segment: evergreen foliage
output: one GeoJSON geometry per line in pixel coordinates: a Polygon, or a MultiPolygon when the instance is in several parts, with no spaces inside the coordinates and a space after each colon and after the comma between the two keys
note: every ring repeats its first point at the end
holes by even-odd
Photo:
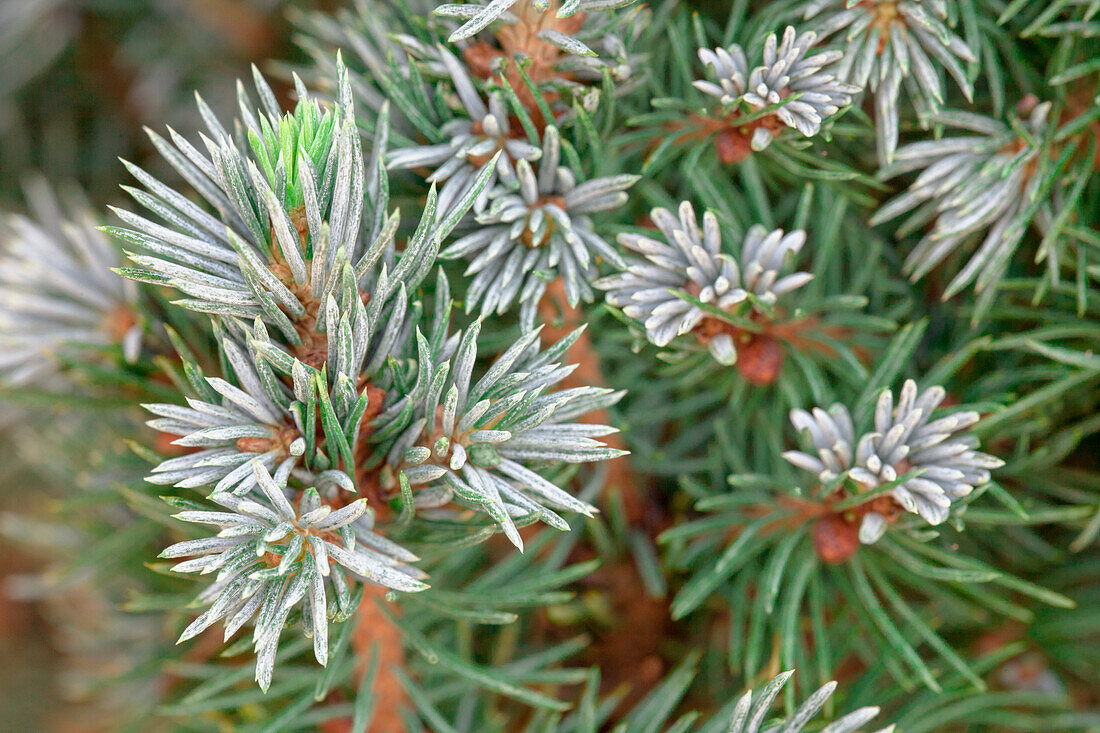
{"type": "MultiPolygon", "coordinates": [[[[25,211],[0,220],[0,430],[13,458],[0,532],[32,569],[6,578],[5,591],[42,608],[74,684],[65,702],[95,706],[98,730],[654,732],[769,733],[885,731],[1100,730],[1100,547],[1100,247],[1098,3],[1063,0],[809,0],[633,3],[625,0],[499,0],[445,4],[360,0],[343,9],[288,8],[302,52],[236,83],[233,105],[197,98],[197,122],[149,123],[149,147],[127,154],[129,206],[91,186],[94,205],[28,177],[25,211]]],[[[20,2],[0,11],[0,57],[34,45],[53,16],[46,3],[20,2]]],[[[65,50],[61,33],[0,88],[14,99],[65,50]]]]}

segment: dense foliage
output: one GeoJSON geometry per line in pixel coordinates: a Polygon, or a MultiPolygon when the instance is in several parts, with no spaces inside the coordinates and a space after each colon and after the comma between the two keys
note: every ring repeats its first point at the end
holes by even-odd
{"type": "MultiPolygon", "coordinates": [[[[27,154],[4,153],[3,195],[24,176],[26,212],[4,215],[0,245],[0,435],[11,448],[0,529],[23,566],[4,587],[48,616],[68,711],[91,705],[99,730],[544,731],[861,731],[874,719],[902,730],[1100,730],[1100,417],[1099,61],[1100,3],[1063,0],[741,0],[704,4],[618,0],[500,0],[443,4],[362,0],[349,8],[286,7],[299,51],[248,70],[189,39],[136,40],[176,11],[167,3],[111,11],[27,0],[0,9],[0,58],[22,59],[0,88],[27,154]],[[78,100],[34,81],[60,79],[67,54],[104,23],[135,53],[130,66],[167,101],[144,109],[148,143],[95,142],[94,129],[121,114],[117,99],[78,100]],[[89,149],[60,172],[87,185],[85,197],[22,171],[50,156],[55,137],[25,130],[29,121],[79,113],[95,120],[61,136],[89,149]],[[177,87],[199,79],[221,97],[179,115],[177,87]],[[99,186],[106,150],[127,156],[109,177],[129,172],[125,199],[99,186]]],[[[224,27],[272,10],[257,0],[212,18],[224,27]]]]}

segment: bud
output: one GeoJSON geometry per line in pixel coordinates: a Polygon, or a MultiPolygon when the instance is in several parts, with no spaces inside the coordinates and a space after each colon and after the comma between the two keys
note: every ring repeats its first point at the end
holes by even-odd
{"type": "Polygon", "coordinates": [[[839,564],[845,562],[853,557],[860,544],[856,524],[848,521],[841,514],[831,513],[825,515],[814,525],[812,541],[815,552],[822,561],[829,564],[839,564]]]}
{"type": "Polygon", "coordinates": [[[746,343],[738,346],[737,352],[738,356],[737,369],[746,380],[753,384],[760,385],[767,385],[775,382],[781,371],[784,359],[782,348],[774,338],[764,335],[755,335],[746,343]]]}

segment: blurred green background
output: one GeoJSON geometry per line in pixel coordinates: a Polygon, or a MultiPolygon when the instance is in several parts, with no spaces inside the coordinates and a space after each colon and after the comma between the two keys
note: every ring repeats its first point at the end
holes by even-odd
{"type": "Polygon", "coordinates": [[[152,149],[141,128],[146,125],[162,129],[165,123],[185,130],[198,120],[191,90],[198,90],[216,112],[228,111],[235,98],[234,79],[248,75],[250,62],[294,57],[288,11],[338,4],[305,0],[1,0],[0,13],[0,203],[9,208],[20,205],[20,182],[29,171],[41,171],[53,182],[76,181],[96,204],[115,196],[126,175],[117,157],[144,159],[152,149]]]}

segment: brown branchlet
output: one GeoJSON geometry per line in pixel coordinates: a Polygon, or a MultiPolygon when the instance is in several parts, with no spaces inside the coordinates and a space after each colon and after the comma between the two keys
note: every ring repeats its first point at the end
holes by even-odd
{"type": "Polygon", "coordinates": [[[812,541],[815,554],[824,562],[830,564],[840,564],[849,560],[854,556],[860,545],[858,536],[860,525],[864,516],[869,513],[877,513],[882,515],[888,523],[894,523],[902,513],[901,506],[890,496],[884,495],[842,512],[828,512],[818,519],[813,528],[812,541]]]}
{"type": "Polygon", "coordinates": [[[519,19],[519,23],[502,25],[496,35],[496,45],[486,40],[475,41],[463,50],[463,58],[472,75],[489,80],[500,73],[495,70],[499,59],[504,59],[505,67],[503,75],[540,130],[554,121],[545,119],[533,93],[521,76],[516,60],[518,55],[531,59],[526,71],[533,84],[539,88],[546,105],[552,105],[560,99],[560,94],[549,86],[549,82],[560,79],[572,82],[576,81],[575,74],[558,70],[557,65],[567,54],[555,45],[538,37],[539,32],[546,29],[558,31],[566,35],[573,35],[583,27],[585,13],[578,13],[565,18],[557,18],[558,2],[551,2],[546,11],[540,11],[528,0],[521,0],[511,10],[519,19]]]}

